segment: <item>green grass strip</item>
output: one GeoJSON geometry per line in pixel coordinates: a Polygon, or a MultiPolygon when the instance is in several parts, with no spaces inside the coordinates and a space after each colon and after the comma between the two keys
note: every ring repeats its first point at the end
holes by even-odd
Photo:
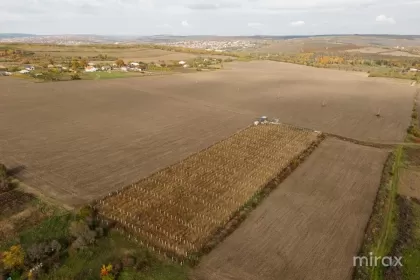
{"type": "MultiPolygon", "coordinates": [[[[393,175],[392,180],[390,185],[389,196],[387,203],[386,211],[385,216],[385,222],[384,227],[381,228],[381,233],[375,251],[372,253],[376,256],[385,256],[389,250],[388,246],[390,242],[391,233],[393,229],[393,214],[395,210],[395,201],[399,179],[399,168],[401,164],[403,147],[402,146],[398,146],[395,152],[395,161],[392,170],[393,175]]],[[[370,279],[374,280],[378,280],[383,279],[383,266],[374,266],[371,271],[370,279]]]]}

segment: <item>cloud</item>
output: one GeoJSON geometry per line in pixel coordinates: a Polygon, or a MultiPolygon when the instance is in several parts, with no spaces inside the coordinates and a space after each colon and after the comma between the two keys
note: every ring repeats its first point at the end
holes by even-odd
{"type": "Polygon", "coordinates": [[[303,12],[326,11],[346,11],[352,9],[364,9],[376,7],[390,7],[394,6],[399,7],[409,5],[418,4],[420,0],[397,0],[399,1],[391,0],[314,0],[297,0],[293,1],[277,0],[248,0],[248,3],[252,3],[255,9],[261,9],[269,11],[290,12],[303,12]]]}
{"type": "Polygon", "coordinates": [[[294,1],[276,0],[121,0],[0,0],[0,32],[16,32],[45,34],[82,33],[151,35],[169,31],[179,35],[199,34],[224,35],[251,35],[256,34],[291,35],[341,33],[392,33],[411,34],[418,33],[416,22],[420,8],[420,0],[298,0],[294,1]],[[172,24],[171,28],[163,23],[172,24]],[[322,24],[326,20],[329,24],[322,24]]]}
{"type": "Polygon", "coordinates": [[[248,26],[254,28],[263,26],[263,24],[258,22],[250,22],[249,24],[248,22],[248,26]]]}
{"type": "Polygon", "coordinates": [[[387,17],[386,15],[380,15],[376,17],[376,21],[378,22],[392,24],[396,24],[396,23],[395,19],[391,17],[387,17]]]}
{"type": "Polygon", "coordinates": [[[155,27],[162,28],[172,28],[174,27],[169,24],[165,23],[163,24],[158,25],[155,27]]]}
{"type": "Polygon", "coordinates": [[[87,3],[83,4],[79,7],[80,13],[84,14],[93,15],[98,14],[98,6],[97,6],[90,4],[87,3]]]}
{"type": "Polygon", "coordinates": [[[294,21],[289,24],[292,26],[304,26],[305,24],[305,22],[301,20],[297,21],[294,21]]]}
{"type": "Polygon", "coordinates": [[[214,10],[228,8],[237,8],[241,7],[241,4],[239,3],[228,2],[224,3],[223,2],[221,3],[195,3],[188,5],[188,8],[194,10],[214,10]]]}
{"type": "Polygon", "coordinates": [[[188,5],[188,9],[189,8],[193,10],[212,10],[217,9],[219,8],[217,4],[209,3],[196,3],[188,5]]]}

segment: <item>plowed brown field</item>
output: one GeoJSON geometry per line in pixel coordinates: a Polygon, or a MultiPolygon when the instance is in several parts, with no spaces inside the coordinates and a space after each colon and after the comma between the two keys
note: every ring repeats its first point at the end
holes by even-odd
{"type": "Polygon", "coordinates": [[[191,253],[198,252],[206,243],[219,227],[223,227],[236,212],[260,190],[301,155],[309,147],[318,140],[319,134],[310,131],[298,129],[284,125],[261,125],[250,127],[176,164],[156,173],[149,177],[116,194],[101,200],[97,206],[100,214],[108,218],[119,222],[123,225],[132,233],[151,246],[156,247],[173,254],[184,257],[191,253]]]}
{"type": "Polygon", "coordinates": [[[296,280],[342,280],[351,279],[353,267],[353,256],[357,256],[364,234],[365,228],[370,216],[379,184],[383,164],[387,156],[387,151],[357,145],[333,139],[326,139],[308,159],[258,206],[239,228],[209,254],[203,258],[192,279],[197,280],[296,280]]]}
{"type": "Polygon", "coordinates": [[[137,181],[202,149],[229,136],[252,122],[253,118],[263,115],[277,118],[283,122],[363,140],[380,141],[393,141],[402,140],[409,122],[412,104],[413,88],[408,83],[401,83],[385,80],[370,79],[359,73],[352,73],[273,62],[261,62],[241,63],[225,64],[226,70],[204,73],[94,81],[82,81],[51,83],[34,83],[9,77],[0,77],[0,159],[10,168],[18,166],[25,168],[17,177],[48,195],[70,204],[79,204],[101,197],[111,191],[137,181]],[[380,119],[374,115],[381,109],[380,119]]]}

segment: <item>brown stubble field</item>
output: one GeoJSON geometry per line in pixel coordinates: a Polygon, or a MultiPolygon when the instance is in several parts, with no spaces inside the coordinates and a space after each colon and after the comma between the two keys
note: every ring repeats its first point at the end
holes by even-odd
{"type": "Polygon", "coordinates": [[[351,279],[353,268],[353,256],[357,256],[372,209],[378,187],[383,166],[387,156],[387,151],[353,144],[333,139],[327,139],[281,184],[250,215],[237,230],[208,255],[203,258],[192,278],[196,280],[246,280],[331,279],[351,279]]]}
{"type": "Polygon", "coordinates": [[[213,143],[229,136],[252,122],[254,118],[263,115],[277,118],[283,122],[363,140],[390,142],[402,140],[410,119],[413,91],[407,84],[384,80],[369,79],[358,73],[351,73],[273,62],[226,63],[226,70],[210,72],[153,77],[108,80],[47,83],[38,83],[6,77],[0,79],[0,159],[9,167],[21,166],[25,169],[18,175],[27,185],[35,186],[43,193],[70,204],[78,204],[102,197],[109,192],[132,183],[207,147],[213,143]],[[377,109],[381,109],[381,119],[375,116],[377,109]],[[320,106],[325,100],[326,106],[320,106]]]}
{"type": "MultiPolygon", "coordinates": [[[[201,55],[197,54],[176,52],[158,49],[135,47],[130,48],[128,47],[116,48],[118,47],[111,48],[102,46],[98,47],[94,45],[88,46],[55,46],[33,45],[24,45],[20,46],[21,49],[34,52],[38,55],[44,56],[45,55],[53,57],[51,58],[68,57],[92,57],[106,54],[109,57],[113,57],[121,59],[127,62],[132,61],[140,61],[148,63],[153,62],[157,62],[161,60],[167,62],[171,61],[188,60],[196,58],[200,56],[207,57],[211,57],[225,59],[230,57],[228,56],[214,55],[201,55]]],[[[99,64],[107,61],[97,61],[99,64]]],[[[109,61],[111,64],[113,61],[109,61]]]]}

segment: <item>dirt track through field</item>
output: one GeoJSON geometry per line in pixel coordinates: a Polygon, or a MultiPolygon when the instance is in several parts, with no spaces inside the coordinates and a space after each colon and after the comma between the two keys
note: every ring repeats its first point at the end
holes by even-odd
{"type": "Polygon", "coordinates": [[[382,167],[387,155],[387,151],[357,145],[334,139],[326,139],[312,155],[267,198],[247,219],[243,224],[213,251],[203,258],[192,279],[197,280],[287,280],[291,279],[302,280],[342,280],[351,279],[353,266],[353,256],[357,256],[364,234],[365,227],[369,219],[379,184],[382,167]]]}
{"type": "Polygon", "coordinates": [[[0,77],[0,161],[12,168],[18,166],[23,169],[17,176],[27,184],[35,187],[45,194],[70,204],[84,203],[103,196],[111,191],[137,181],[200,150],[250,124],[257,117],[264,115],[277,118],[282,122],[366,141],[389,142],[402,140],[409,122],[412,105],[413,89],[409,84],[368,78],[358,73],[351,73],[266,61],[260,62],[226,64],[227,70],[212,72],[152,77],[108,80],[49,83],[34,83],[9,77],[0,77]],[[381,118],[374,116],[381,108],[381,118]],[[326,106],[320,106],[325,99],[326,106]]]}

